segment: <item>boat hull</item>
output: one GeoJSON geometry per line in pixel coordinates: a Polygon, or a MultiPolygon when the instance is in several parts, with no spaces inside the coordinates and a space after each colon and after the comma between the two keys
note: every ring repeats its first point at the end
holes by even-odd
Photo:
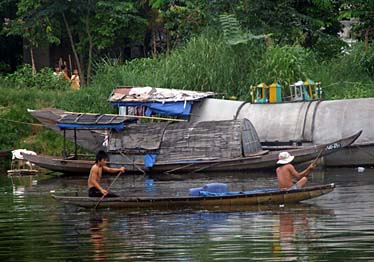
{"type": "Polygon", "coordinates": [[[114,208],[137,209],[179,209],[183,208],[204,209],[212,209],[236,207],[250,207],[285,204],[298,203],[298,202],[314,198],[324,195],[333,191],[335,187],[335,184],[328,184],[326,185],[305,187],[305,188],[295,190],[266,192],[256,193],[217,196],[171,197],[127,197],[105,198],[100,201],[100,198],[92,197],[82,197],[62,196],[52,195],[52,197],[66,204],[70,204],[87,208],[94,208],[96,205],[100,208],[114,208]]]}
{"type": "MultiPolygon", "coordinates": [[[[154,166],[149,170],[152,172],[165,172],[169,173],[180,172],[215,172],[238,171],[260,169],[274,169],[277,165],[278,155],[280,151],[271,151],[266,154],[232,159],[223,159],[204,161],[181,161],[172,163],[164,162],[156,162],[154,166]]],[[[350,145],[361,135],[361,130],[355,134],[349,137],[332,142],[332,143],[304,148],[294,149],[287,151],[295,157],[292,163],[297,164],[313,160],[318,156],[323,157],[329,155],[350,145]]]]}
{"type": "Polygon", "coordinates": [[[56,172],[67,173],[80,174],[84,174],[88,175],[91,168],[95,161],[83,160],[67,160],[57,157],[41,155],[37,155],[23,154],[24,159],[40,167],[56,172]]]}
{"type": "MultiPolygon", "coordinates": [[[[59,172],[69,174],[88,175],[93,164],[94,164],[94,160],[82,160],[64,159],[60,157],[56,157],[43,155],[35,155],[23,154],[24,159],[42,168],[44,168],[54,172],[59,172]]],[[[129,164],[130,163],[115,163],[121,166],[125,166],[127,172],[140,172],[133,163],[129,164]]],[[[113,163],[108,163],[110,167],[113,163]]]]}
{"type": "MultiPolygon", "coordinates": [[[[271,151],[265,154],[232,159],[222,159],[201,161],[197,161],[161,162],[156,162],[152,168],[144,168],[147,173],[182,173],[191,172],[195,173],[202,172],[228,172],[248,170],[255,170],[272,169],[276,167],[279,151],[271,151]]],[[[94,162],[86,160],[69,160],[56,157],[41,155],[29,155],[23,154],[24,158],[40,167],[48,169],[55,172],[82,174],[88,174],[94,162]]],[[[295,156],[293,163],[297,164],[313,160],[318,156],[322,157],[333,153],[352,144],[360,135],[361,131],[354,135],[331,143],[317,146],[311,146],[306,148],[290,150],[289,152],[295,156]]],[[[122,162],[110,163],[110,166],[117,167],[124,165],[128,172],[139,172],[139,166],[143,167],[142,163],[127,162],[124,158],[122,162]]]]}

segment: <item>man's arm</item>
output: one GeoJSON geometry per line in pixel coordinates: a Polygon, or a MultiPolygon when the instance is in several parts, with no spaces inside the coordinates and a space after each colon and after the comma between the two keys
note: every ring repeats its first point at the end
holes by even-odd
{"type": "Polygon", "coordinates": [[[300,172],[297,172],[293,165],[289,165],[289,169],[292,175],[298,178],[301,178],[308,175],[310,172],[311,171],[314,169],[315,165],[314,163],[311,163],[307,168],[300,172]]]}
{"type": "Polygon", "coordinates": [[[120,168],[112,168],[105,166],[103,166],[103,171],[109,173],[117,173],[121,172],[123,173],[125,172],[125,168],[124,166],[120,168]]]}

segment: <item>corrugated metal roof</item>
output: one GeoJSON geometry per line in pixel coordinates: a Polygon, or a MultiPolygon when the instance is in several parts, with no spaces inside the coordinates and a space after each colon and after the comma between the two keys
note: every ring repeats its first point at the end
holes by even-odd
{"type": "Polygon", "coordinates": [[[58,121],[57,124],[61,129],[77,128],[80,129],[85,129],[90,128],[94,129],[107,128],[123,128],[125,123],[130,123],[137,120],[136,119],[118,115],[100,114],[78,113],[73,113],[62,116],[58,121]]]}
{"type": "Polygon", "coordinates": [[[217,94],[213,92],[201,92],[186,90],[168,89],[164,88],[144,87],[134,87],[126,86],[124,87],[119,87],[113,90],[109,97],[108,101],[113,103],[120,102],[166,102],[189,101],[194,101],[204,99],[202,98],[212,97],[217,94]]]}

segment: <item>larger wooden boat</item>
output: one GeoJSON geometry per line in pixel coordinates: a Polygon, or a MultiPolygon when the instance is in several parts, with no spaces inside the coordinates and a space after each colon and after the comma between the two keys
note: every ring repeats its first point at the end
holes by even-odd
{"type": "MultiPolygon", "coordinates": [[[[260,169],[268,169],[275,168],[277,165],[278,155],[281,151],[270,151],[263,154],[254,155],[246,157],[242,157],[231,159],[200,160],[192,161],[186,161],[170,162],[166,161],[160,162],[156,162],[154,166],[149,170],[153,172],[202,172],[225,171],[238,171],[260,169]]],[[[322,157],[331,154],[350,145],[360,136],[361,131],[354,135],[328,144],[290,150],[288,152],[295,157],[292,164],[297,164],[313,160],[318,156],[322,157]]]]}
{"type": "MultiPolygon", "coordinates": [[[[240,157],[228,159],[221,158],[204,160],[205,159],[170,161],[156,161],[152,167],[144,167],[144,162],[131,162],[127,159],[112,158],[116,162],[109,162],[110,166],[119,166],[124,165],[128,171],[138,172],[140,167],[148,173],[176,173],[191,172],[195,173],[200,172],[235,171],[262,169],[271,169],[276,167],[279,151],[264,151],[259,154],[255,154],[244,157],[240,157]]],[[[82,160],[74,160],[64,159],[60,157],[56,157],[41,155],[24,155],[25,159],[41,167],[52,171],[65,173],[88,174],[94,161],[82,160]]],[[[289,153],[295,156],[293,163],[297,164],[312,160],[318,156],[322,157],[328,155],[348,146],[354,142],[360,135],[361,131],[351,136],[328,144],[297,149],[289,150],[289,153]]]]}
{"type": "Polygon", "coordinates": [[[125,197],[105,198],[100,201],[100,197],[66,196],[51,195],[56,199],[64,203],[88,208],[92,208],[96,206],[100,208],[115,208],[138,209],[174,209],[178,208],[219,209],[227,207],[244,206],[255,206],[274,205],[296,203],[323,195],[331,192],[335,189],[335,184],[326,184],[328,185],[312,186],[294,190],[285,190],[273,189],[257,190],[244,192],[230,193],[208,196],[192,196],[170,197],[125,197]]]}

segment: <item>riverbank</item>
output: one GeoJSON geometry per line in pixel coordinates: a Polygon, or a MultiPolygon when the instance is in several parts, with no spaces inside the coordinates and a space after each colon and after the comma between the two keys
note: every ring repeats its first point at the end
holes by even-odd
{"type": "Polygon", "coordinates": [[[287,85],[301,79],[308,78],[322,82],[323,94],[323,99],[342,99],[351,98],[374,97],[374,77],[362,61],[365,56],[362,45],[357,44],[349,53],[328,61],[319,61],[312,51],[295,46],[268,46],[262,42],[250,42],[246,44],[235,46],[228,46],[221,37],[210,34],[207,34],[194,38],[183,47],[176,49],[172,52],[155,58],[136,59],[124,64],[110,63],[108,59],[96,64],[96,73],[89,86],[85,86],[79,91],[70,91],[67,83],[55,81],[52,77],[52,70],[43,70],[36,75],[31,75],[31,67],[24,67],[17,72],[0,79],[0,149],[26,148],[41,153],[52,155],[61,155],[63,142],[61,137],[42,127],[27,113],[27,109],[38,109],[46,107],[56,107],[70,111],[83,112],[116,113],[107,101],[107,97],[114,88],[121,85],[148,86],[218,92],[220,98],[235,97],[240,100],[248,100],[250,96],[250,85],[265,82],[279,81],[284,87],[286,93],[287,85]]]}

